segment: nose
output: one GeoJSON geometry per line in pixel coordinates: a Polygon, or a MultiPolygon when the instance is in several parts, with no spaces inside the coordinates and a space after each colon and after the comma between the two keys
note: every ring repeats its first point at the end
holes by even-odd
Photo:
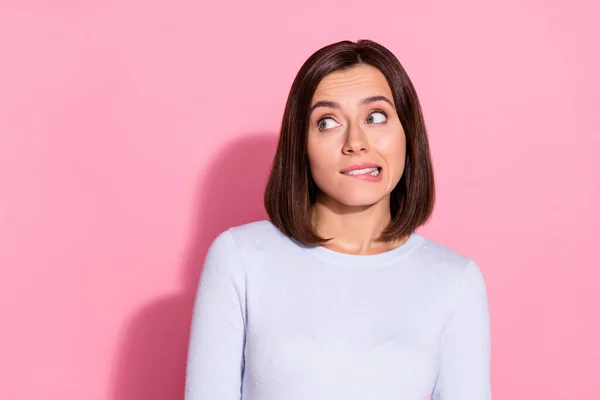
{"type": "Polygon", "coordinates": [[[349,124],[346,135],[346,139],[343,146],[342,151],[345,154],[356,154],[369,151],[369,146],[367,138],[361,127],[355,124],[349,124]]]}

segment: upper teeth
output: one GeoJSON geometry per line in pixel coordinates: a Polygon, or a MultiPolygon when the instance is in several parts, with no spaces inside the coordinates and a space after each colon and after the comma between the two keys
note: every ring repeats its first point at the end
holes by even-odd
{"type": "Polygon", "coordinates": [[[374,176],[377,176],[379,173],[379,168],[375,167],[376,168],[367,168],[358,170],[354,170],[346,172],[344,173],[346,174],[353,175],[366,174],[368,173],[374,176]]]}

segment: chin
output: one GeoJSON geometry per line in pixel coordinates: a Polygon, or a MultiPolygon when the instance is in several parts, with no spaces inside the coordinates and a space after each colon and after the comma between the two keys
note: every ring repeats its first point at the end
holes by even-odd
{"type": "Polygon", "coordinates": [[[364,207],[371,206],[378,203],[384,199],[386,195],[374,193],[363,193],[350,194],[346,193],[335,198],[337,202],[349,207],[364,207]]]}

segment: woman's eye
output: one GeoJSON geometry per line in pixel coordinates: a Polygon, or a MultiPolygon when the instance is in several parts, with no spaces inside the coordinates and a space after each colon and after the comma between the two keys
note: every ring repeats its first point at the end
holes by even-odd
{"type": "Polygon", "coordinates": [[[383,112],[372,112],[367,118],[367,123],[371,124],[373,123],[375,124],[385,122],[387,117],[386,116],[383,112]]]}
{"type": "Polygon", "coordinates": [[[332,118],[322,118],[318,123],[319,129],[324,130],[330,129],[336,126],[338,126],[332,118]]]}

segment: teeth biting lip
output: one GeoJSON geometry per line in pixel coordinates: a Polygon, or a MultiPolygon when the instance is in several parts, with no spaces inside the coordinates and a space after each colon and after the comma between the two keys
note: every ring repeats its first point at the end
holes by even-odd
{"type": "Polygon", "coordinates": [[[342,173],[345,175],[354,176],[361,175],[365,175],[378,176],[380,172],[380,168],[376,167],[374,168],[369,168],[357,170],[353,170],[348,172],[342,173]]]}
{"type": "Polygon", "coordinates": [[[371,170],[368,172],[372,172],[376,169],[378,169],[380,173],[382,169],[379,165],[371,163],[364,163],[362,164],[352,165],[340,171],[340,173],[347,175],[350,172],[361,170],[371,170]]]}

